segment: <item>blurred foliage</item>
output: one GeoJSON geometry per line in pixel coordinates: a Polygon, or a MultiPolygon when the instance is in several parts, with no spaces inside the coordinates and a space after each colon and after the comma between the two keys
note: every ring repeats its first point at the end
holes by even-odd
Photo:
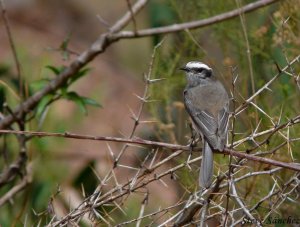
{"type": "MultiPolygon", "coordinates": [[[[81,96],[76,92],[74,91],[70,91],[68,90],[71,85],[78,80],[83,77],[86,76],[90,69],[86,68],[84,68],[81,70],[68,80],[65,83],[59,90],[52,94],[49,94],[44,97],[41,100],[38,105],[36,109],[36,113],[39,118],[44,112],[49,105],[55,101],[62,99],[66,99],[71,101],[75,103],[85,115],[87,112],[86,106],[89,105],[97,107],[101,107],[101,105],[94,100],[87,97],[81,96]]],[[[37,91],[44,88],[50,81],[49,77],[46,79],[42,79],[31,83],[31,88],[35,91],[33,92],[31,91],[32,94],[37,91]]],[[[65,66],[57,67],[49,65],[45,67],[49,69],[57,76],[65,70],[65,66]]]]}
{"type": "MultiPolygon", "coordinates": [[[[171,2],[166,1],[154,0],[149,2],[148,10],[149,14],[149,21],[150,27],[159,27],[168,25],[174,23],[176,23],[174,10],[170,3],[171,2]]],[[[153,44],[156,45],[160,40],[162,36],[160,35],[156,35],[152,37],[153,41],[153,44]]]]}
{"type": "MultiPolygon", "coordinates": [[[[34,166],[34,182],[27,187],[25,191],[16,196],[19,206],[16,207],[15,203],[9,203],[4,205],[0,213],[0,226],[10,226],[13,220],[17,223],[23,223],[23,215],[26,215],[26,220],[34,226],[40,225],[49,221],[49,205],[53,195],[57,193],[57,188],[60,183],[64,182],[66,175],[62,174],[68,172],[67,166],[58,166],[55,160],[49,161],[50,155],[52,160],[54,158],[49,153],[49,145],[52,144],[49,140],[38,139],[34,139],[30,142],[28,155],[30,160],[38,160],[34,166]],[[38,151],[33,154],[33,150],[38,151]]],[[[65,85],[59,90],[43,97],[37,106],[33,114],[28,119],[26,123],[28,127],[33,126],[35,119],[38,123],[38,128],[42,128],[44,124],[55,123],[56,131],[66,131],[66,124],[60,124],[58,120],[51,119],[51,122],[45,122],[49,107],[55,102],[64,99],[74,102],[78,106],[82,113],[87,114],[87,106],[101,107],[101,105],[93,99],[79,95],[77,92],[70,90],[71,86],[90,72],[90,68],[83,68],[73,77],[66,81],[65,85]]],[[[19,85],[16,75],[12,74],[9,66],[5,64],[0,64],[0,81],[1,79],[0,96],[1,112],[5,114],[11,110],[4,106],[5,102],[8,106],[12,106],[20,99],[17,94],[19,85]]],[[[1,145],[2,149],[1,153],[0,166],[8,166],[18,155],[18,143],[15,136],[5,135],[1,139],[1,145]]],[[[65,70],[64,66],[56,67],[58,66],[47,65],[46,67],[52,74],[47,73],[45,78],[35,80],[29,83],[28,90],[29,95],[31,95],[47,86],[51,80],[65,70]]],[[[96,177],[84,168],[77,179],[85,179],[89,182],[96,182],[94,178],[86,177],[90,176],[96,177]]],[[[2,195],[15,185],[19,181],[16,179],[11,182],[0,189],[0,194],[2,195]]],[[[73,186],[81,188],[83,184],[89,194],[92,188],[82,180],[80,186],[75,178],[73,186]]]]}

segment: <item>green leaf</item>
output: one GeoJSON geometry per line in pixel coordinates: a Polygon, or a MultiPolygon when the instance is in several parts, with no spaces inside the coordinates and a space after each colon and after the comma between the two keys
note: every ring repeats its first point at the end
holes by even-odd
{"type": "Polygon", "coordinates": [[[61,87],[60,91],[61,89],[61,94],[62,96],[66,96],[67,92],[68,86],[69,85],[65,84],[61,87]]]}
{"type": "Polygon", "coordinates": [[[62,52],[63,58],[63,60],[68,60],[70,57],[70,55],[68,51],[64,51],[62,52]]]}
{"type": "Polygon", "coordinates": [[[65,94],[64,93],[63,97],[71,101],[72,101],[77,104],[81,111],[85,114],[87,114],[87,110],[84,102],[81,96],[80,96],[75,92],[69,92],[65,94]]]}
{"type": "Polygon", "coordinates": [[[65,39],[64,39],[59,48],[64,51],[68,49],[67,48],[71,38],[71,33],[69,33],[65,39]]]}
{"type": "Polygon", "coordinates": [[[81,96],[81,98],[82,98],[84,103],[86,104],[84,105],[89,105],[97,107],[101,107],[102,109],[102,105],[98,103],[94,100],[90,98],[81,96]]]}
{"type": "Polygon", "coordinates": [[[86,105],[89,105],[97,107],[102,107],[101,105],[94,100],[87,97],[81,96],[77,94],[78,93],[71,91],[73,92],[67,92],[67,93],[62,95],[62,97],[71,101],[72,101],[77,104],[81,111],[85,114],[87,114],[87,110],[86,105]]]}
{"type": "Polygon", "coordinates": [[[56,76],[60,74],[65,68],[65,66],[55,67],[56,66],[47,65],[46,68],[51,70],[56,76]]]}
{"type": "Polygon", "coordinates": [[[30,82],[30,86],[29,84],[30,88],[34,90],[35,91],[43,89],[49,82],[51,80],[47,79],[40,79],[42,80],[35,81],[31,83],[30,82]]]}
{"type": "Polygon", "coordinates": [[[68,85],[69,83],[69,85],[73,83],[82,77],[86,75],[87,75],[87,74],[90,70],[90,68],[84,68],[70,78],[68,85]]]}
{"type": "Polygon", "coordinates": [[[2,63],[0,63],[0,76],[4,75],[9,74],[10,69],[9,66],[6,65],[2,63]]]}
{"type": "Polygon", "coordinates": [[[44,112],[46,108],[51,102],[54,96],[53,94],[49,94],[45,96],[44,96],[39,103],[37,107],[37,116],[41,116],[43,112],[44,112]]]}

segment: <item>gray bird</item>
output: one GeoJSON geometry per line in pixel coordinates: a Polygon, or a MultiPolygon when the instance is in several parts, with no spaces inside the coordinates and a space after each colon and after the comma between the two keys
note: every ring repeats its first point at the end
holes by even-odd
{"type": "Polygon", "coordinates": [[[217,150],[222,151],[225,146],[227,137],[229,110],[229,100],[228,95],[224,87],[216,78],[212,73],[212,69],[205,64],[197,61],[193,61],[188,63],[180,69],[186,71],[187,85],[184,91],[184,101],[185,107],[191,118],[192,119],[193,127],[197,133],[201,135],[203,143],[202,158],[199,180],[200,185],[205,188],[210,187],[213,174],[213,150],[217,150]]]}

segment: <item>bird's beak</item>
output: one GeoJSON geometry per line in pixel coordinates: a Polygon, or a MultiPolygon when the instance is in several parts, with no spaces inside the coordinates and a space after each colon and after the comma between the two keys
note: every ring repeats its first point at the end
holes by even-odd
{"type": "Polygon", "coordinates": [[[186,71],[187,71],[187,70],[186,66],[182,66],[184,67],[180,67],[179,70],[186,71]]]}

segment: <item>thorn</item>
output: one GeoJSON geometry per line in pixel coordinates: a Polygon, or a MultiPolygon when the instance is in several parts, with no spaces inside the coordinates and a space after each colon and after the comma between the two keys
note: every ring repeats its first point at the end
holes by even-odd
{"type": "Polygon", "coordinates": [[[148,75],[144,73],[143,72],[143,76],[144,82],[148,84],[149,79],[150,80],[148,75]]]}
{"type": "Polygon", "coordinates": [[[159,78],[157,79],[149,79],[146,81],[150,84],[159,82],[167,79],[168,78],[159,78]]]}
{"type": "Polygon", "coordinates": [[[135,122],[138,122],[138,119],[134,116],[129,117],[135,122]]]}
{"type": "Polygon", "coordinates": [[[239,76],[238,74],[234,79],[233,84],[235,84],[239,76]]]}
{"type": "Polygon", "coordinates": [[[264,88],[268,90],[272,92],[273,92],[272,89],[271,90],[268,86],[264,88]]]}
{"type": "Polygon", "coordinates": [[[280,67],[276,61],[274,61],[274,65],[275,64],[279,74],[283,72],[282,71],[280,67]]]}
{"type": "Polygon", "coordinates": [[[133,110],[131,109],[129,105],[127,105],[127,107],[129,110],[132,116],[132,117],[134,120],[138,118],[137,117],[133,110]]]}
{"type": "Polygon", "coordinates": [[[106,29],[109,30],[110,26],[111,27],[109,23],[103,18],[98,14],[97,16],[96,14],[97,19],[99,20],[101,24],[103,24],[106,29]]]}
{"type": "Polygon", "coordinates": [[[113,161],[117,160],[116,159],[114,154],[109,144],[110,143],[106,143],[108,149],[113,161]]]}
{"type": "Polygon", "coordinates": [[[145,124],[158,123],[158,121],[156,120],[146,120],[144,121],[140,121],[140,124],[145,124]]]}
{"type": "Polygon", "coordinates": [[[283,25],[287,23],[289,21],[290,17],[289,15],[287,19],[283,21],[283,25]]]}
{"type": "Polygon", "coordinates": [[[144,98],[136,94],[134,94],[135,96],[143,102],[147,102],[148,101],[144,98]]]}
{"type": "Polygon", "coordinates": [[[255,129],[252,134],[252,135],[256,134],[257,131],[261,123],[262,119],[260,119],[255,129]]]}

